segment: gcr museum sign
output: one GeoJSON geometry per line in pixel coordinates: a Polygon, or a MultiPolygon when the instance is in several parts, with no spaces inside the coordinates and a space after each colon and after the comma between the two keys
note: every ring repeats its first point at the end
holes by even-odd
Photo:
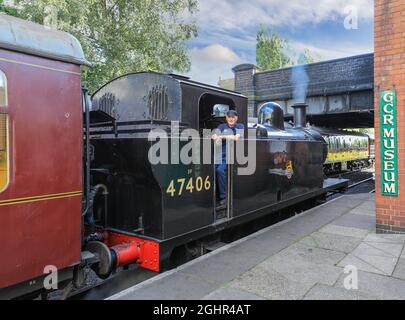
{"type": "Polygon", "coordinates": [[[396,94],[395,90],[386,90],[380,92],[380,130],[381,152],[381,188],[382,186],[381,194],[387,196],[397,196],[398,194],[397,149],[397,125],[396,120],[397,116],[396,107],[396,94]]]}

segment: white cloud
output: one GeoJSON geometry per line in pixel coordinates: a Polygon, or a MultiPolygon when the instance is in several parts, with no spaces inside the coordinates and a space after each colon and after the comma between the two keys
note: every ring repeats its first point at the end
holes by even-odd
{"type": "Polygon", "coordinates": [[[296,41],[292,41],[289,43],[292,50],[297,53],[304,52],[305,49],[309,49],[311,53],[313,53],[321,58],[321,60],[327,60],[351,56],[359,54],[370,53],[374,50],[370,47],[358,45],[352,42],[340,43],[342,42],[337,43],[333,46],[326,46],[313,45],[306,43],[296,41]]]}
{"type": "Polygon", "coordinates": [[[191,69],[188,75],[194,80],[214,85],[217,85],[220,76],[222,79],[234,77],[231,69],[236,65],[245,61],[232,50],[219,44],[214,44],[209,46],[201,48],[194,48],[190,50],[192,64],[191,69]]]}
{"type": "Polygon", "coordinates": [[[344,9],[351,5],[358,9],[359,19],[369,19],[373,17],[374,0],[323,0],[319,1],[309,0],[254,0],[246,1],[224,0],[219,1],[215,0],[204,0],[199,2],[199,11],[196,16],[197,22],[201,29],[214,31],[239,30],[243,31],[244,28],[249,27],[256,26],[261,23],[271,26],[281,27],[285,26],[298,27],[303,24],[310,23],[316,24],[325,21],[341,19],[343,25],[343,20],[347,15],[344,9]]]}
{"type": "Polygon", "coordinates": [[[236,63],[241,62],[241,58],[232,50],[219,44],[214,44],[201,49],[195,48],[191,49],[191,55],[193,58],[202,62],[221,62],[228,63],[226,62],[236,63]]]}

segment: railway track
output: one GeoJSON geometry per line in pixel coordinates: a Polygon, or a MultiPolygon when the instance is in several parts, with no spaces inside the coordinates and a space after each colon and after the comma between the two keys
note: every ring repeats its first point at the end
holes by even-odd
{"type": "MultiPolygon", "coordinates": [[[[110,278],[90,287],[81,290],[77,292],[72,293],[68,298],[68,300],[101,300],[106,298],[114,294],[144,281],[153,277],[157,275],[155,272],[145,269],[135,267],[130,269],[121,271],[111,277],[110,278]]],[[[94,273],[93,275],[95,278],[96,276],[94,273]]]]}
{"type": "Polygon", "coordinates": [[[347,194],[366,193],[371,193],[375,192],[375,182],[374,177],[370,177],[360,181],[350,184],[346,193],[347,194]]]}
{"type": "Polygon", "coordinates": [[[102,300],[114,294],[151,278],[157,275],[157,273],[146,269],[142,269],[132,265],[130,268],[122,270],[111,276],[108,279],[104,280],[99,279],[95,273],[88,267],[85,271],[86,276],[85,283],[79,288],[74,288],[67,294],[62,289],[51,293],[45,298],[49,300],[102,300]]]}

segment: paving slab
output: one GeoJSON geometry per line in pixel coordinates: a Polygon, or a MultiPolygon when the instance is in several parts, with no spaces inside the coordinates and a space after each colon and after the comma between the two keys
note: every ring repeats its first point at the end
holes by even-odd
{"type": "Polygon", "coordinates": [[[346,255],[344,253],[332,250],[328,250],[320,248],[316,248],[304,245],[297,243],[295,243],[277,254],[273,256],[268,258],[265,262],[280,258],[287,259],[291,259],[293,262],[295,258],[309,263],[315,264],[330,265],[334,265],[346,255]]]}
{"type": "Polygon", "coordinates": [[[335,202],[339,207],[343,207],[352,209],[358,206],[364,202],[365,201],[373,199],[372,196],[365,194],[357,194],[355,195],[346,195],[337,199],[335,202]]]}
{"type": "Polygon", "coordinates": [[[379,256],[386,257],[390,257],[399,258],[400,253],[402,249],[402,245],[400,244],[382,243],[372,243],[363,241],[352,253],[358,256],[367,255],[379,256]]]}
{"type": "Polygon", "coordinates": [[[370,233],[365,237],[364,241],[367,242],[372,242],[391,243],[397,243],[404,244],[405,242],[405,235],[391,234],[382,234],[370,233]]]}
{"type": "Polygon", "coordinates": [[[293,300],[302,299],[307,291],[311,288],[311,284],[297,282],[289,279],[272,269],[268,269],[258,266],[232,281],[230,285],[235,288],[241,289],[263,297],[270,300],[293,300]]]}
{"type": "Polygon", "coordinates": [[[361,242],[361,238],[359,238],[348,236],[344,236],[336,234],[319,232],[315,232],[310,235],[306,237],[299,242],[305,245],[331,250],[347,253],[349,253],[355,249],[361,242]]]}
{"type": "Polygon", "coordinates": [[[375,210],[376,205],[375,204],[375,199],[373,198],[371,199],[369,199],[365,201],[357,207],[362,208],[366,208],[371,210],[375,210]]]}
{"type": "Polygon", "coordinates": [[[386,275],[387,274],[383,271],[377,268],[371,264],[349,253],[346,257],[339,262],[338,266],[344,268],[348,266],[353,266],[360,270],[367,272],[386,275]]]}
{"type": "Polygon", "coordinates": [[[302,245],[313,247],[319,247],[318,243],[315,240],[312,236],[308,236],[304,237],[302,240],[301,239],[298,243],[302,245]]]}
{"type": "Polygon", "coordinates": [[[124,300],[193,300],[202,298],[211,292],[219,288],[219,286],[204,280],[180,272],[171,273],[170,276],[161,277],[158,281],[154,281],[142,286],[142,284],[126,290],[120,295],[116,295],[113,299],[124,300]]]}
{"type": "Polygon", "coordinates": [[[372,246],[366,243],[361,243],[351,254],[345,257],[338,265],[343,267],[349,264],[356,266],[360,270],[387,275],[392,275],[398,260],[398,257],[379,249],[372,246]]]}
{"type": "Polygon", "coordinates": [[[331,285],[335,283],[343,271],[342,269],[335,266],[336,263],[344,257],[344,254],[339,252],[295,244],[287,249],[269,258],[260,264],[258,265],[266,270],[274,271],[282,275],[290,281],[302,283],[311,286],[318,282],[331,285]]]}
{"type": "Polygon", "coordinates": [[[341,226],[339,225],[329,224],[320,229],[319,232],[335,234],[345,236],[349,236],[364,239],[369,232],[370,231],[366,230],[352,227],[341,226]]]}
{"type": "Polygon", "coordinates": [[[242,254],[234,250],[227,250],[218,255],[213,255],[196,263],[184,266],[183,271],[184,273],[196,276],[202,279],[220,284],[227,283],[236,277],[252,268],[262,261],[267,258],[266,253],[259,253],[256,251],[246,251],[242,254]]]}
{"type": "Polygon", "coordinates": [[[260,296],[244,290],[239,289],[235,287],[223,287],[225,288],[220,288],[216,290],[202,298],[202,300],[266,300],[266,299],[260,296]]]}
{"type": "Polygon", "coordinates": [[[375,229],[375,225],[376,221],[374,217],[367,215],[362,215],[352,214],[348,213],[334,220],[332,224],[347,227],[354,227],[360,229],[371,230],[375,229]]]}
{"type": "Polygon", "coordinates": [[[368,246],[376,249],[384,253],[397,258],[400,256],[403,248],[403,244],[401,243],[388,243],[374,242],[370,242],[364,241],[364,244],[368,246]]]}
{"type": "Polygon", "coordinates": [[[393,274],[393,277],[398,278],[404,280],[405,280],[405,258],[402,258],[398,260],[396,267],[393,274]]]}
{"type": "MultiPolygon", "coordinates": [[[[371,244],[367,243],[361,243],[352,253],[352,254],[368,264],[379,270],[384,274],[388,275],[392,275],[398,260],[399,255],[394,255],[388,252],[387,253],[388,249],[384,250],[377,248],[371,244]]],[[[380,243],[380,246],[386,245],[385,246],[393,245],[391,244],[384,244],[380,243]]]]}
{"type": "MultiPolygon", "coordinates": [[[[405,281],[398,279],[390,277],[366,272],[360,271],[358,273],[358,291],[365,294],[374,296],[378,299],[405,300],[405,281]]],[[[336,287],[344,289],[344,280],[347,275],[343,275],[338,281],[335,286],[336,287]]]]}
{"type": "Polygon", "coordinates": [[[348,198],[352,198],[363,201],[370,201],[375,199],[375,195],[374,194],[366,193],[359,193],[357,194],[351,194],[347,195],[348,198]]]}
{"type": "MultiPolygon", "coordinates": [[[[308,234],[315,231],[324,225],[329,223],[335,218],[341,215],[341,213],[337,213],[330,216],[324,215],[320,212],[317,216],[298,216],[294,219],[273,229],[272,232],[295,240],[302,238],[308,234]]],[[[265,234],[261,235],[261,239],[269,236],[265,234]]]]}
{"type": "Polygon", "coordinates": [[[376,299],[376,297],[366,293],[361,292],[357,290],[348,290],[344,288],[326,286],[328,285],[317,284],[305,295],[304,300],[372,300],[376,299]]]}
{"type": "Polygon", "coordinates": [[[349,211],[350,214],[367,215],[375,218],[375,206],[369,205],[368,206],[360,205],[349,211]]]}
{"type": "Polygon", "coordinates": [[[255,255],[252,259],[263,261],[268,257],[279,252],[295,242],[294,240],[288,238],[278,237],[280,238],[268,237],[264,237],[262,238],[255,238],[250,240],[246,242],[241,243],[235,246],[229,247],[229,251],[236,254],[239,257],[247,255],[248,260],[250,255],[251,254],[246,254],[247,251],[255,255]]]}

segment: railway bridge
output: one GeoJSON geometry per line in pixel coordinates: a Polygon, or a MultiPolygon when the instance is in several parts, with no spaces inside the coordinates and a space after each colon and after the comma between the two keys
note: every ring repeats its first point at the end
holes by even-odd
{"type": "Polygon", "coordinates": [[[235,90],[247,96],[249,100],[249,116],[255,117],[261,103],[269,101],[275,101],[283,107],[286,120],[292,119],[293,110],[291,107],[294,102],[293,95],[294,87],[292,79],[293,68],[302,68],[306,71],[308,82],[306,100],[309,106],[308,111],[308,120],[311,124],[321,126],[343,128],[370,128],[374,126],[374,54],[370,53],[326,61],[262,72],[253,64],[242,64],[233,68],[235,84],[235,90]]]}

